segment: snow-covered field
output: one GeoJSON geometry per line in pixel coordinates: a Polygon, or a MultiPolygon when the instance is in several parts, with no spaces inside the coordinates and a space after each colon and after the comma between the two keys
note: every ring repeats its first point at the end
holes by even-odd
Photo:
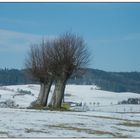
{"type": "MultiPolygon", "coordinates": [[[[37,98],[39,91],[39,85],[19,85],[15,86],[10,86],[0,87],[0,102],[13,101],[15,107],[11,108],[1,105],[0,112],[0,137],[8,137],[12,138],[14,137],[19,138],[28,137],[37,138],[41,137],[50,138],[48,137],[55,138],[72,138],[76,137],[80,138],[84,137],[88,138],[89,137],[94,138],[101,137],[105,138],[112,137],[127,137],[132,138],[140,137],[140,105],[119,105],[117,104],[119,101],[126,100],[131,97],[133,98],[137,97],[140,98],[140,94],[132,93],[117,93],[99,90],[99,88],[95,86],[89,85],[90,86],[82,85],[67,85],[65,92],[65,102],[72,102],[81,103],[82,106],[71,108],[76,110],[80,110],[80,112],[75,111],[71,111],[64,112],[56,111],[40,110],[26,109],[30,104],[33,101],[37,98]]],[[[52,93],[54,87],[52,87],[51,92],[52,93]]],[[[49,100],[51,97],[51,93],[50,95],[49,100]]]]}

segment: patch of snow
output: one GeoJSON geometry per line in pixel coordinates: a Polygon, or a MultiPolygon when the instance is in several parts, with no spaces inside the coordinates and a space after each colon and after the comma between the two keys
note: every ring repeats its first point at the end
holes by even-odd
{"type": "MultiPolygon", "coordinates": [[[[140,137],[140,105],[128,104],[130,105],[125,104],[121,105],[118,104],[119,101],[126,100],[129,98],[140,98],[140,94],[132,93],[118,93],[103,91],[93,85],[67,85],[65,91],[66,95],[65,98],[65,102],[71,102],[76,103],[81,105],[72,108],[83,112],[64,112],[54,111],[40,110],[26,109],[32,101],[36,100],[38,96],[40,85],[21,85],[0,87],[0,96],[1,94],[0,102],[8,102],[10,106],[5,106],[8,108],[0,108],[1,115],[0,116],[0,137],[4,137],[37,138],[56,138],[60,137],[67,138],[73,138],[75,137],[80,138],[84,137],[89,138],[104,137],[102,138],[115,137],[134,137],[132,138],[140,137]],[[29,91],[33,94],[21,94],[17,93],[18,89],[21,89],[25,91],[29,91]],[[9,108],[12,103],[14,108],[9,108]]],[[[54,86],[52,86],[51,91],[49,98],[50,99],[54,90],[54,86]]]]}

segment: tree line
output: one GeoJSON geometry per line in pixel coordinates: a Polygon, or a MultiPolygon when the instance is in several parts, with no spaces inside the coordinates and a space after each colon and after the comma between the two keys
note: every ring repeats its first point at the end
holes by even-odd
{"type": "MultiPolygon", "coordinates": [[[[85,85],[91,85],[95,84],[101,88],[103,90],[111,91],[116,92],[131,92],[140,93],[140,72],[108,72],[96,69],[95,69],[84,68],[80,70],[80,73],[78,72],[71,75],[67,82],[68,84],[85,85]]],[[[4,68],[6,69],[0,69],[0,84],[1,86],[10,85],[30,84],[36,84],[40,83],[35,79],[33,77],[32,79],[30,75],[26,74],[27,69],[22,70],[14,69],[10,69],[4,68]]]]}

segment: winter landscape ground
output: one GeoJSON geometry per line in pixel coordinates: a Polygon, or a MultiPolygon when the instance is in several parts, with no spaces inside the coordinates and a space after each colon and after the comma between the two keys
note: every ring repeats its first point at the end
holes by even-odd
{"type": "MultiPolygon", "coordinates": [[[[71,109],[74,111],[57,111],[41,110],[27,109],[31,102],[37,98],[39,91],[39,85],[17,85],[15,86],[0,86],[0,113],[1,111],[0,120],[0,137],[19,138],[29,138],[27,137],[36,138],[91,138],[126,138],[136,138],[140,137],[140,104],[136,105],[124,104],[122,105],[118,104],[119,101],[126,100],[131,97],[135,98],[136,97],[140,98],[140,94],[132,93],[119,93],[104,91],[93,85],[67,85],[65,92],[65,102],[73,102],[71,109]],[[82,106],[75,106],[76,103],[82,106]]],[[[52,87],[51,92],[53,92],[54,87],[52,87]]],[[[49,100],[51,97],[51,93],[50,95],[49,100]]]]}

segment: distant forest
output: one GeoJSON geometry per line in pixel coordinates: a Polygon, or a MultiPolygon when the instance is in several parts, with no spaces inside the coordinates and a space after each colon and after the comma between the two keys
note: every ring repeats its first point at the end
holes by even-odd
{"type": "MultiPolygon", "coordinates": [[[[87,68],[85,69],[81,69],[81,71],[76,74],[75,74],[70,78],[68,82],[69,84],[86,85],[92,85],[94,84],[98,86],[103,90],[118,92],[131,92],[140,93],[140,72],[108,72],[100,70],[87,68]]],[[[31,77],[27,74],[26,70],[8,69],[4,68],[6,69],[0,69],[0,86],[11,85],[30,84],[37,84],[37,81],[31,77]]]]}

